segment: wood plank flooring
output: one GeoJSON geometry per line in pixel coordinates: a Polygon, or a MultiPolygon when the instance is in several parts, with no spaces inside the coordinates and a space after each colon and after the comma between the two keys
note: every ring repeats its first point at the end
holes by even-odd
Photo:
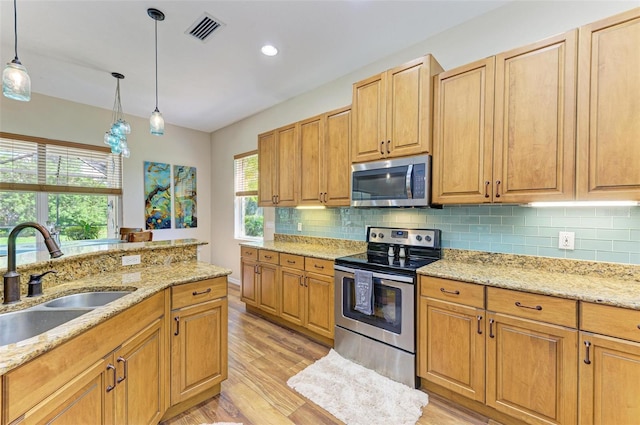
{"type": "MultiPolygon", "coordinates": [[[[329,348],[316,343],[297,333],[278,326],[246,312],[243,304],[239,298],[239,286],[230,283],[229,288],[229,378],[222,383],[222,390],[219,395],[161,424],[164,425],[194,425],[217,422],[238,422],[247,425],[282,425],[293,424],[300,425],[341,424],[343,423],[287,386],[286,380],[328,353],[329,348]]],[[[492,423],[485,418],[457,407],[437,396],[430,394],[430,402],[424,409],[418,425],[460,425],[469,424],[476,425],[492,423]]]]}

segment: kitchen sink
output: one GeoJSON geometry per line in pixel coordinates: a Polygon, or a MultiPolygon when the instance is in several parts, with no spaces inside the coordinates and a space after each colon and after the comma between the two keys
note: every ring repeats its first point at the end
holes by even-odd
{"type": "Polygon", "coordinates": [[[56,310],[30,309],[7,313],[0,315],[0,346],[2,346],[27,339],[45,332],[91,311],[92,309],[88,308],[82,309],[77,308],[70,310],[56,310]]]}
{"type": "Polygon", "coordinates": [[[48,302],[42,304],[41,306],[51,308],[94,308],[103,306],[122,297],[132,292],[129,291],[109,291],[105,292],[87,292],[63,296],[48,302]]]}

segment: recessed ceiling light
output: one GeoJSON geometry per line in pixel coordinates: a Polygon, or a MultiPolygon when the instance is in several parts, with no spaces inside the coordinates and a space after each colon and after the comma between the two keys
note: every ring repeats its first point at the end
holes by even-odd
{"type": "Polygon", "coordinates": [[[261,48],[261,51],[264,55],[269,56],[273,56],[277,55],[278,51],[279,50],[275,47],[271,45],[266,45],[261,48]]]}

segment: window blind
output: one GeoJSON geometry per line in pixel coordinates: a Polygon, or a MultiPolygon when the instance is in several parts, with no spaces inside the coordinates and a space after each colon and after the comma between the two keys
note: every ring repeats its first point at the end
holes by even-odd
{"type": "Polygon", "coordinates": [[[108,147],[95,146],[0,132],[0,190],[29,191],[56,193],[70,192],[75,193],[122,195],[122,157],[111,153],[108,147]]]}
{"type": "Polygon", "coordinates": [[[236,196],[258,196],[258,156],[257,151],[252,151],[247,153],[239,154],[234,156],[234,166],[235,192],[236,196]]]}

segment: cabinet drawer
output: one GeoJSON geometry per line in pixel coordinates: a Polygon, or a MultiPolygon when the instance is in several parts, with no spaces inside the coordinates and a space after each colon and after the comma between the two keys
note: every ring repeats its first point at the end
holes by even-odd
{"type": "Polygon", "coordinates": [[[577,301],[549,296],[522,292],[497,288],[487,287],[487,310],[564,326],[575,328],[577,327],[577,301]]]}
{"type": "Polygon", "coordinates": [[[282,253],[280,256],[280,265],[286,267],[294,268],[295,269],[304,270],[304,257],[299,255],[286,254],[282,253]]]}
{"type": "Polygon", "coordinates": [[[259,261],[261,262],[274,264],[278,265],[279,263],[279,255],[277,252],[264,250],[259,250],[258,254],[259,256],[259,261]]]}
{"type": "Polygon", "coordinates": [[[484,308],[484,286],[476,284],[462,282],[453,280],[432,277],[420,276],[420,295],[446,301],[454,302],[478,308],[484,308]]]}
{"type": "Polygon", "coordinates": [[[258,250],[257,248],[253,248],[241,246],[241,257],[245,257],[253,259],[257,259],[258,257],[258,250]]]}
{"type": "Polygon", "coordinates": [[[204,280],[196,282],[179,285],[172,287],[172,309],[176,309],[191,305],[213,300],[223,297],[227,295],[227,281],[226,277],[219,277],[217,278],[204,280]]]}
{"type": "Polygon", "coordinates": [[[617,307],[583,302],[581,305],[581,321],[580,329],[605,335],[640,342],[640,310],[635,310],[617,307]]]}
{"type": "Polygon", "coordinates": [[[334,271],[333,268],[334,263],[333,261],[315,258],[309,257],[305,257],[305,270],[311,272],[332,276],[334,271]]]}

